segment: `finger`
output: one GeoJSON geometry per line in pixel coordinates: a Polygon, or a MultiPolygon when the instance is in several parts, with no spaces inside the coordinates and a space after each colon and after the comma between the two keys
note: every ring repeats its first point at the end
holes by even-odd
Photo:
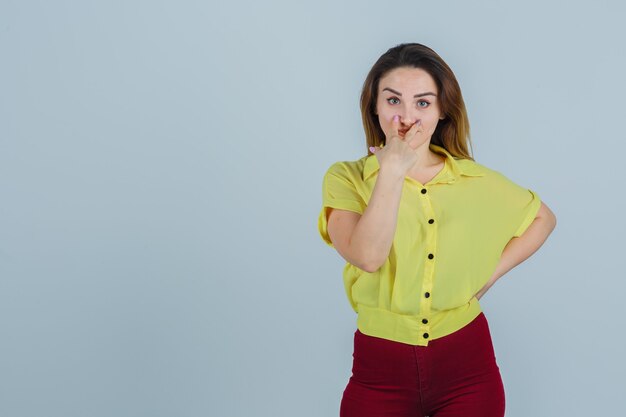
{"type": "Polygon", "coordinates": [[[407,136],[410,138],[408,142],[410,146],[414,149],[416,149],[416,148],[423,143],[424,139],[421,135],[417,134],[423,132],[421,124],[421,122],[417,121],[419,122],[415,123],[407,133],[406,137],[407,136]],[[408,135],[410,134],[411,136],[408,135]]]}
{"type": "Polygon", "coordinates": [[[413,124],[405,134],[404,137],[407,142],[411,142],[409,141],[415,136],[417,132],[421,131],[421,121],[418,120],[413,124]]]}
{"type": "Polygon", "coordinates": [[[407,132],[405,136],[406,137],[410,137],[410,135],[414,135],[417,131],[421,131],[421,126],[422,128],[421,121],[419,120],[415,122],[407,132]]]}
{"type": "Polygon", "coordinates": [[[398,134],[400,124],[399,119],[399,115],[394,115],[392,119],[391,128],[391,129],[392,136],[399,136],[399,132],[398,134]]]}

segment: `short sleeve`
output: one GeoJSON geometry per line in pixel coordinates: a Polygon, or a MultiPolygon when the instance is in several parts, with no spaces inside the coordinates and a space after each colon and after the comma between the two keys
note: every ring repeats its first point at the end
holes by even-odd
{"type": "Polygon", "coordinates": [[[522,235],[534,220],[541,205],[541,200],[537,193],[529,189],[525,189],[525,198],[522,199],[522,203],[520,206],[519,212],[516,217],[519,225],[514,233],[513,237],[518,237],[522,235]]]}
{"type": "Polygon", "coordinates": [[[336,162],[328,169],[323,178],[322,187],[322,207],[318,217],[318,230],[322,238],[329,246],[334,247],[328,234],[327,225],[329,212],[328,208],[334,208],[352,211],[361,214],[364,212],[366,205],[362,197],[358,192],[355,184],[358,180],[358,175],[347,168],[343,162],[336,162]]]}
{"type": "Polygon", "coordinates": [[[501,203],[500,209],[502,210],[501,214],[502,218],[505,222],[504,226],[507,231],[507,238],[518,237],[522,235],[534,220],[542,202],[537,193],[532,190],[518,184],[499,172],[497,172],[497,181],[493,192],[497,192],[498,199],[501,203]]]}

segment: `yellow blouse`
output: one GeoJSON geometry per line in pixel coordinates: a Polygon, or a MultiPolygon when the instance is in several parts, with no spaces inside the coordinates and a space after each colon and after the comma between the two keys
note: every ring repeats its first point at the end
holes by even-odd
{"type": "MultiPolygon", "coordinates": [[[[395,235],[388,258],[377,271],[369,273],[349,263],[345,265],[343,272],[344,285],[349,302],[358,315],[357,326],[362,333],[409,344],[427,346],[429,341],[449,334],[463,327],[470,322],[482,311],[475,295],[487,282],[493,273],[504,248],[511,238],[520,236],[536,217],[541,201],[536,193],[515,183],[500,173],[471,160],[454,158],[444,148],[430,143],[430,150],[446,156],[444,168],[428,183],[422,184],[410,177],[405,177],[401,198],[395,235]]],[[[322,208],[318,218],[318,227],[321,237],[329,246],[334,247],[327,233],[327,207],[363,213],[371,196],[376,181],[379,164],[375,154],[353,161],[342,161],[333,163],[324,175],[322,190],[322,208]]]]}

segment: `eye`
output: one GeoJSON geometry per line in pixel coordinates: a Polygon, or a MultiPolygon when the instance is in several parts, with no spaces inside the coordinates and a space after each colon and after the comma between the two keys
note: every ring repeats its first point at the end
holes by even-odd
{"type": "Polygon", "coordinates": [[[420,100],[419,102],[418,100],[418,107],[427,108],[430,103],[428,101],[424,100],[420,100]]]}
{"type": "Polygon", "coordinates": [[[398,103],[393,103],[389,101],[391,100],[397,100],[399,103],[399,99],[396,97],[391,97],[385,100],[387,101],[387,102],[391,104],[396,104],[398,103]]]}

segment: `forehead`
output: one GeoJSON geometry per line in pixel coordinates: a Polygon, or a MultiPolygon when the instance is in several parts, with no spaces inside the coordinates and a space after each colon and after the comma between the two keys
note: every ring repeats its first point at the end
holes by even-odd
{"type": "Polygon", "coordinates": [[[386,86],[402,93],[405,91],[409,93],[419,93],[427,91],[431,91],[437,94],[437,87],[435,81],[429,73],[421,68],[402,67],[391,70],[381,77],[378,87],[378,91],[381,92],[386,86]]]}

